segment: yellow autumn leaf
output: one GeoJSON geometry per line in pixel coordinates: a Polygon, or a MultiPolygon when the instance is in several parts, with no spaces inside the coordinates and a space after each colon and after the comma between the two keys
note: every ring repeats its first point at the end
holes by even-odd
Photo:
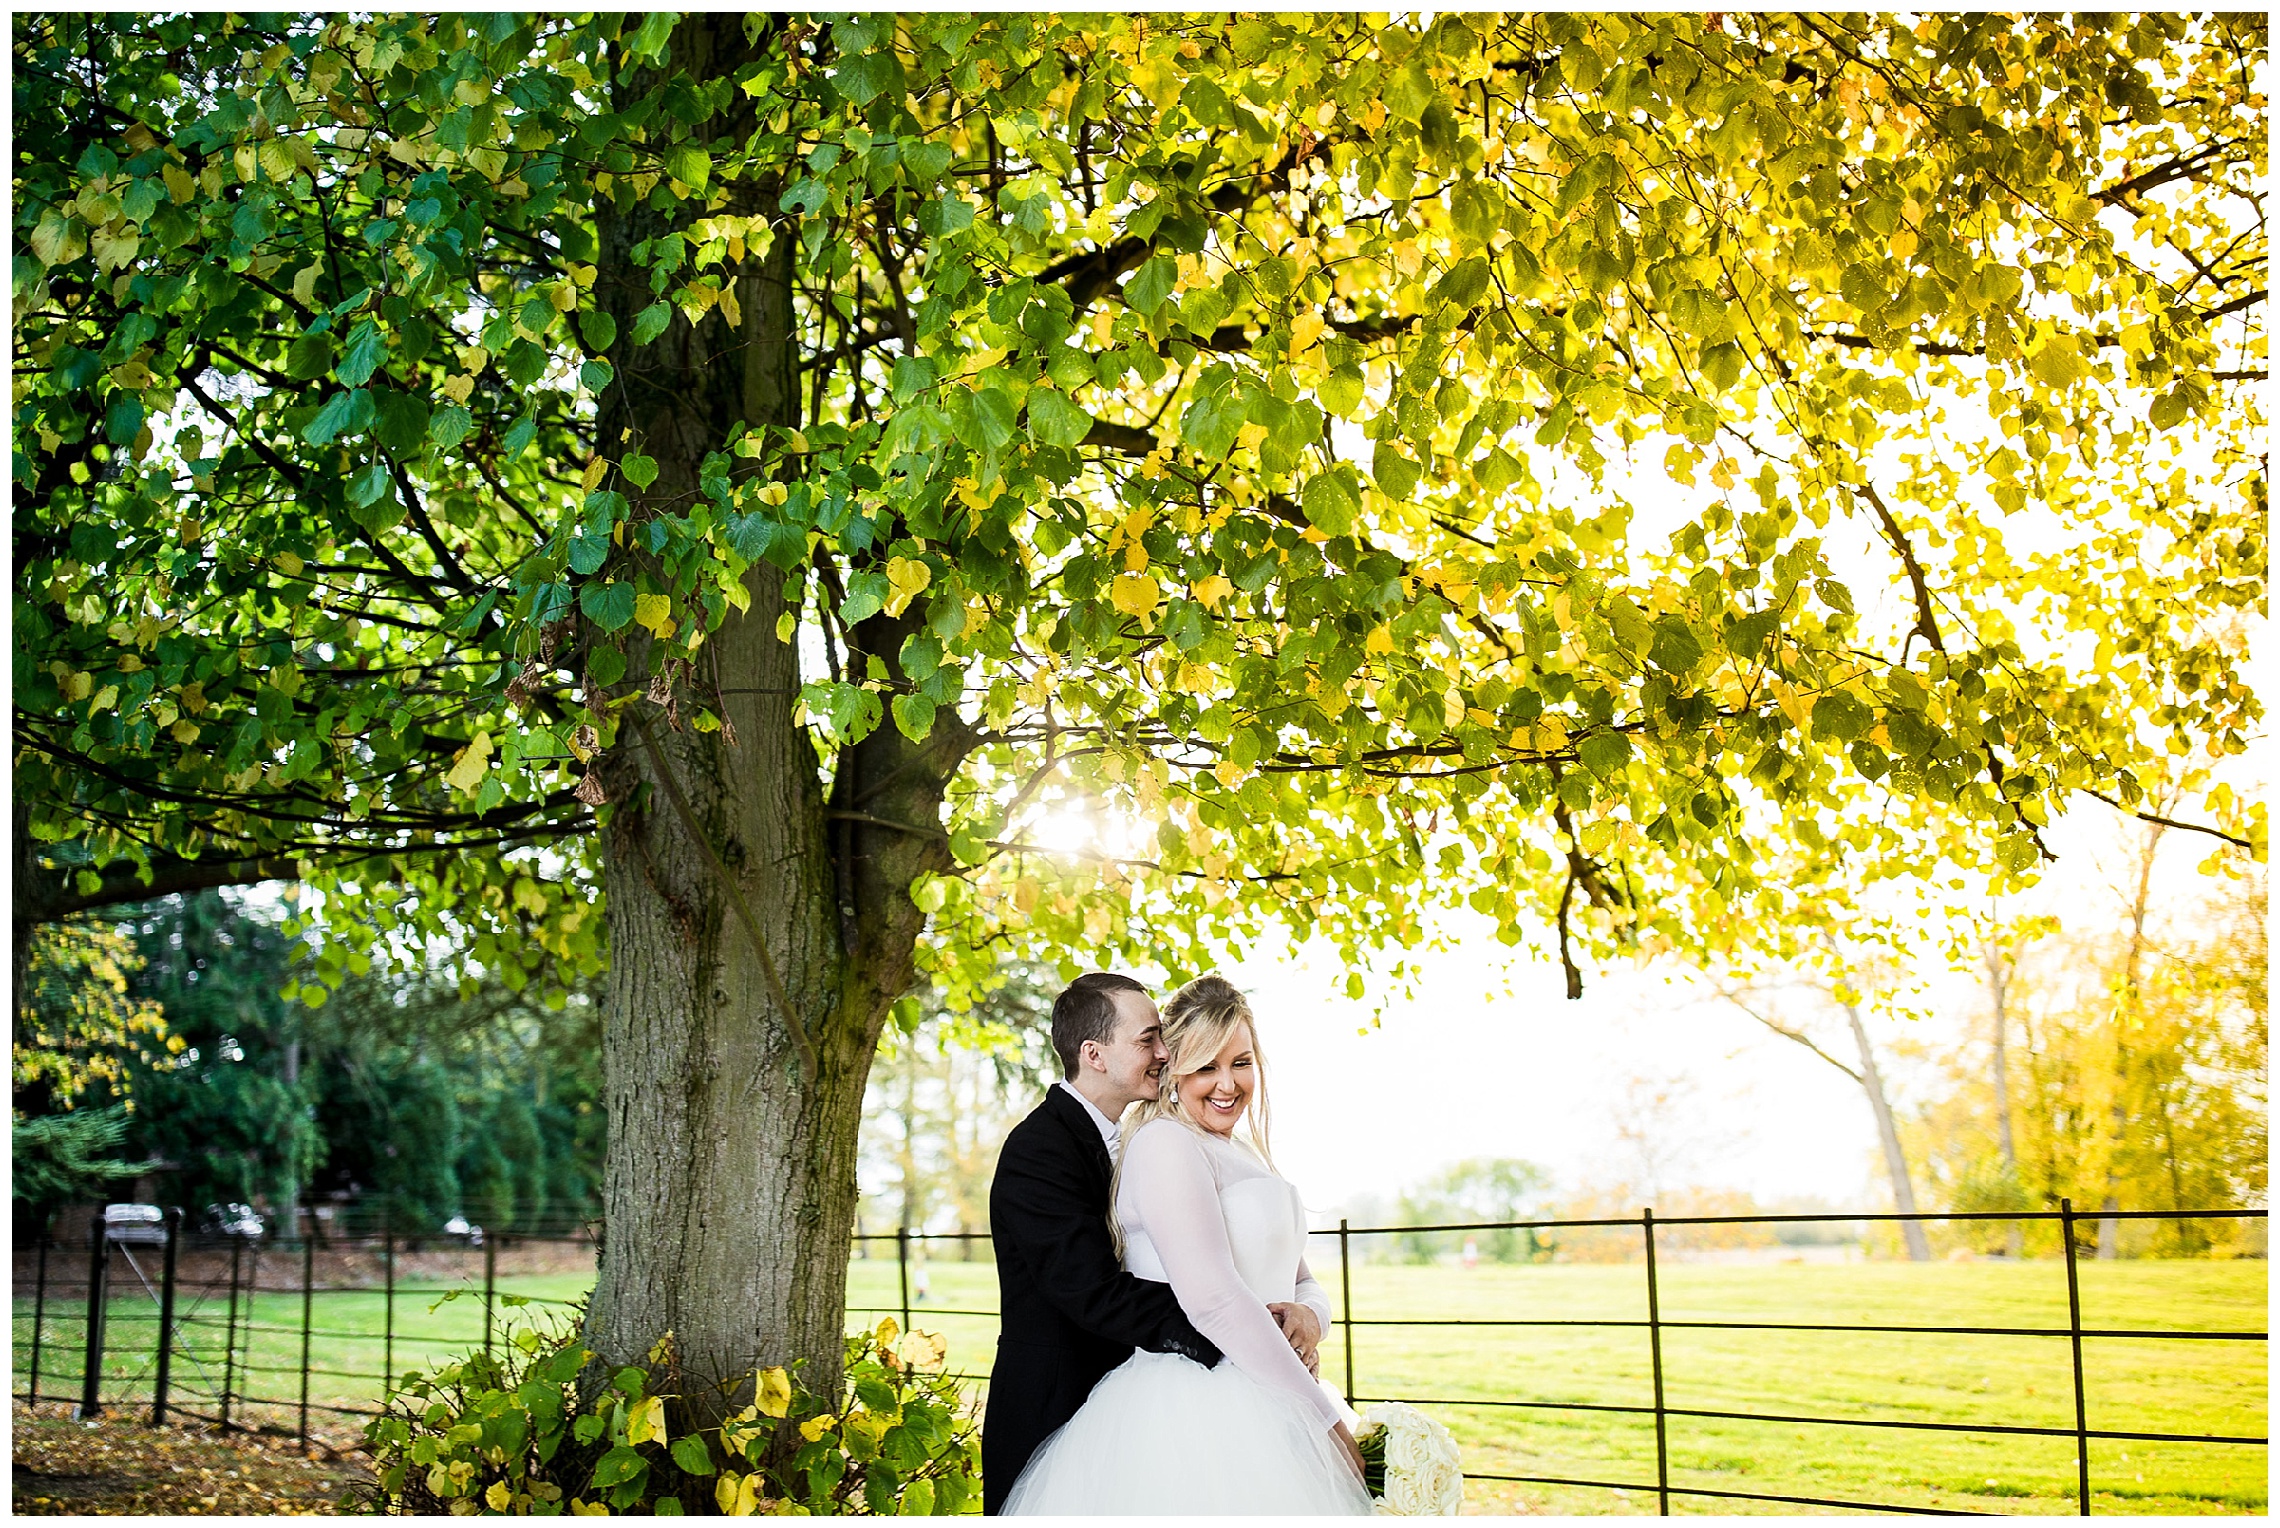
{"type": "Polygon", "coordinates": [[[628,1410],[626,1424],[626,1441],[630,1447],[649,1442],[663,1443],[668,1440],[663,1397],[651,1396],[637,1403],[628,1410]]]}
{"type": "Polygon", "coordinates": [[[829,1413],[823,1413],[811,1418],[800,1424],[799,1432],[806,1441],[815,1442],[836,1425],[837,1419],[829,1413]]]}
{"type": "Polygon", "coordinates": [[[71,672],[64,681],[62,687],[65,700],[74,702],[87,698],[93,691],[93,675],[87,672],[71,672]]]}
{"type": "Polygon", "coordinates": [[[1151,615],[1162,597],[1160,587],[1154,578],[1144,573],[1128,573],[1118,576],[1112,583],[1110,593],[1112,606],[1123,614],[1144,619],[1151,615]]]}
{"type": "Polygon", "coordinates": [[[187,720],[179,720],[171,727],[171,734],[178,744],[187,746],[195,742],[200,732],[200,727],[187,720]]]}
{"type": "Polygon", "coordinates": [[[106,711],[115,706],[118,695],[118,686],[114,684],[105,686],[92,697],[91,710],[97,712],[106,711]]]}
{"type": "Polygon", "coordinates": [[[163,167],[162,174],[170,200],[177,204],[185,203],[195,195],[197,187],[195,179],[181,165],[169,164],[163,167]]]}
{"type": "Polygon", "coordinates": [[[292,283],[292,291],[295,301],[303,307],[308,307],[314,300],[315,284],[321,272],[321,265],[313,260],[309,265],[297,272],[292,283]]]}
{"type": "Polygon", "coordinates": [[[445,776],[446,782],[454,789],[463,793],[472,794],[478,789],[487,770],[489,756],[492,750],[492,742],[488,732],[480,732],[467,746],[456,755],[452,767],[445,776]]]}
{"type": "Polygon", "coordinates": [[[608,1506],[604,1503],[588,1503],[582,1498],[573,1498],[570,1504],[571,1515],[611,1515],[608,1506]]]}
{"type": "Polygon", "coordinates": [[[1215,573],[1191,585],[1191,592],[1196,599],[1207,607],[1216,610],[1234,591],[1234,585],[1224,575],[1215,573]]]}
{"type": "Polygon", "coordinates": [[[1293,317],[1291,326],[1290,353],[1294,356],[1308,349],[1319,340],[1327,324],[1318,313],[1303,312],[1293,317]]]}
{"type": "Polygon", "coordinates": [[[898,1353],[904,1364],[914,1369],[932,1369],[940,1367],[946,1362],[947,1340],[938,1334],[913,1330],[902,1339],[898,1353]]]}
{"type": "Polygon", "coordinates": [[[611,462],[597,452],[590,460],[585,469],[581,481],[582,492],[591,492],[598,487],[608,472],[611,462]]]}
{"type": "Polygon", "coordinates": [[[1364,642],[1365,653],[1378,656],[1388,655],[1394,650],[1389,626],[1379,625],[1371,630],[1364,642]]]}
{"type": "Polygon", "coordinates": [[[491,1483],[484,1495],[485,1502],[495,1511],[503,1512],[512,1504],[513,1494],[504,1481],[491,1483]]]}
{"type": "Polygon", "coordinates": [[[305,566],[304,561],[299,555],[290,551],[278,553],[274,560],[276,567],[288,576],[298,576],[305,566]]]}
{"type": "Polygon", "coordinates": [[[886,570],[891,592],[884,608],[889,616],[900,616],[914,597],[927,587],[931,580],[931,569],[923,560],[890,557],[886,570]]]}
{"type": "Polygon", "coordinates": [[[472,392],[475,381],[474,375],[458,375],[447,378],[442,385],[442,392],[455,403],[465,403],[472,392]]]}
{"type": "Polygon", "coordinates": [[[786,1370],[779,1366],[760,1371],[754,1405],[760,1413],[776,1419],[786,1416],[792,1397],[792,1387],[786,1370]]]}
{"type": "Polygon", "coordinates": [[[661,635],[670,618],[671,601],[668,595],[643,593],[637,596],[634,619],[639,624],[661,635]]]}

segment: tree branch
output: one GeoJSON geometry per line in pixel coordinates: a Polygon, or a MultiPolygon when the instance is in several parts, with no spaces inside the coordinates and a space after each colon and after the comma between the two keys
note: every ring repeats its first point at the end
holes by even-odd
{"type": "Polygon", "coordinates": [[[2156,825],[2215,837],[2228,844],[2253,853],[2256,847],[2253,842],[2208,826],[2181,821],[2164,816],[2133,809],[2105,793],[2086,787],[2075,788],[2125,814],[2156,825]]]}

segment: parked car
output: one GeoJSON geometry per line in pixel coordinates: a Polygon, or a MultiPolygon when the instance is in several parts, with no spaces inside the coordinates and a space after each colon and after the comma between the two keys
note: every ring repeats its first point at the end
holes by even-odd
{"type": "Polygon", "coordinates": [[[210,1204],[201,1213],[197,1224],[200,1234],[256,1239],[265,1235],[265,1224],[262,1217],[250,1207],[241,1203],[210,1204]]]}

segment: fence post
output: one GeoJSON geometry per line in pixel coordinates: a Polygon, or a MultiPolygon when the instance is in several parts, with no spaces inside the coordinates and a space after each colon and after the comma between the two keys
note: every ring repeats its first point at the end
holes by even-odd
{"type": "Polygon", "coordinates": [[[1349,1246],[1350,1232],[1349,1221],[1342,1216],[1339,1229],[1339,1242],[1345,1394],[1350,1402],[1355,1390],[1354,1369],[1354,1340],[1351,1293],[1350,1252],[1349,1246]]]}
{"type": "Polygon", "coordinates": [[[383,1218],[384,1295],[384,1397],[394,1381],[393,1358],[393,1320],[395,1293],[395,1271],[394,1267],[395,1247],[392,1231],[392,1217],[383,1218]]]}
{"type": "Polygon", "coordinates": [[[39,1401],[39,1385],[50,1238],[43,1233],[37,1248],[34,1325],[31,1347],[28,1403],[36,1408],[39,1401]]]}
{"type": "Polygon", "coordinates": [[[1660,1336],[1659,1291],[1653,1211],[1650,1206],[1642,1211],[1648,1301],[1658,1479],[1659,1513],[1666,1516],[1670,1513],[1664,1375],[1660,1336]]]}
{"type": "Polygon", "coordinates": [[[104,1349],[109,1253],[107,1226],[100,1209],[91,1225],[84,1371],[79,1417],[96,1420],[100,1415],[101,1371],[104,1349]]]}
{"type": "Polygon", "coordinates": [[[910,1234],[907,1225],[902,1225],[897,1228],[898,1262],[902,1324],[905,1333],[911,1328],[911,1318],[909,1284],[909,1242],[910,1234]]]}
{"type": "Polygon", "coordinates": [[[231,1250],[229,1296],[225,1333],[224,1373],[219,1408],[220,1429],[226,1433],[231,1429],[231,1408],[236,1354],[238,1299],[244,1241],[242,1236],[232,1234],[230,1241],[231,1250]]]}
{"type": "Polygon", "coordinates": [[[2061,1199],[2061,1217],[2068,1286],[2073,1379],[2077,1428],[2078,1513],[2086,1516],[2091,1514],[2085,1389],[2078,1271],[2074,1229],[2076,1217],[2070,1199],[2061,1199]]]}
{"type": "Polygon", "coordinates": [[[303,1236],[303,1299],[300,1369],[299,1414],[299,1438],[305,1445],[309,1439],[308,1426],[311,1331],[313,1323],[313,1265],[315,1218],[312,1212],[309,1225],[303,1236]]]}
{"type": "Polygon", "coordinates": [[[496,1238],[487,1232],[484,1237],[485,1255],[484,1278],[484,1351],[487,1362],[492,1356],[493,1343],[496,1252],[496,1238]]]}
{"type": "Polygon", "coordinates": [[[178,1207],[168,1212],[163,1260],[154,1385],[154,1397],[151,1420],[153,1426],[165,1425],[169,1398],[172,1338],[174,1333],[179,1249],[184,1217],[184,1211],[178,1207]]]}

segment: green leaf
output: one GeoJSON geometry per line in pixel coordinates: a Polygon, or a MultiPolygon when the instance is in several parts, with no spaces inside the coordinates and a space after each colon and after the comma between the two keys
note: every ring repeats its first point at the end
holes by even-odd
{"type": "Polygon", "coordinates": [[[322,376],[331,368],[332,360],[331,340],[326,334],[304,334],[293,341],[288,349],[285,370],[288,376],[301,380],[312,380],[322,376]]]}
{"type": "Polygon", "coordinates": [[[587,584],[580,591],[579,604],[583,613],[605,631],[615,633],[632,622],[637,602],[637,591],[631,583],[612,581],[601,584],[587,584]]]}
{"type": "Polygon", "coordinates": [[[352,332],[336,371],[337,378],[346,388],[360,388],[367,382],[385,357],[386,341],[376,321],[368,318],[359,323],[352,332]]]}
{"type": "Polygon", "coordinates": [[[581,313],[579,321],[580,331],[587,349],[597,355],[607,352],[614,345],[617,335],[616,320],[605,312],[588,308],[581,313]]]}
{"type": "Polygon", "coordinates": [[[370,464],[351,481],[349,493],[351,502],[359,507],[370,505],[389,491],[392,485],[392,479],[386,464],[376,461],[370,464]]]}
{"type": "Polygon", "coordinates": [[[1173,256],[1158,254],[1142,264],[1125,285],[1123,292],[1125,302],[1136,311],[1143,314],[1153,313],[1171,293],[1177,281],[1178,265],[1173,256]]]}
{"type": "Polygon", "coordinates": [[[891,709],[897,728],[913,742],[922,742],[929,735],[938,708],[935,701],[920,693],[909,693],[895,697],[891,709]]]}
{"type": "Polygon", "coordinates": [[[1358,497],[1341,470],[1318,474],[1309,480],[1301,493],[1301,505],[1309,522],[1329,536],[1340,537],[1351,534],[1354,520],[1360,509],[1358,497]]]}
{"type": "Polygon", "coordinates": [[[709,183],[712,169],[711,158],[702,147],[692,142],[683,142],[668,149],[664,156],[664,166],[667,174],[697,192],[703,192],[709,183]]]}
{"type": "Polygon", "coordinates": [[[672,310],[670,303],[661,299],[636,314],[631,338],[634,345],[643,347],[664,333],[671,320],[672,310]]]}
{"type": "Polygon", "coordinates": [[[1587,769],[1604,779],[1610,778],[1621,770],[1630,759],[1632,750],[1628,738],[1620,732],[1599,732],[1583,740],[1578,749],[1578,756],[1587,769]]]}
{"type": "Polygon", "coordinates": [[[1865,705],[1842,691],[1833,691],[1819,697],[1812,706],[1811,719],[1815,736],[1848,743],[1862,736],[1872,726],[1873,714],[1865,705]]]}
{"type": "Polygon", "coordinates": [[[587,391],[597,395],[605,390],[613,379],[614,373],[609,363],[602,360],[595,359],[584,362],[580,369],[580,383],[587,391]]]}
{"type": "Polygon", "coordinates": [[[971,395],[971,417],[974,433],[967,442],[992,452],[1004,448],[1014,436],[1017,425],[1017,407],[1008,395],[996,387],[982,387],[971,395]]]}
{"type": "Polygon", "coordinates": [[[1421,467],[1389,443],[1381,441],[1376,447],[1372,459],[1372,475],[1380,491],[1396,501],[1407,501],[1414,491],[1421,475],[1421,467]]]}
{"type": "Polygon", "coordinates": [[[672,1442],[670,1451],[674,1462],[683,1472],[694,1475],[707,1476],[714,1474],[716,1469],[708,1448],[702,1438],[694,1434],[686,1434],[672,1442]]]}
{"type": "Polygon", "coordinates": [[[438,448],[449,451],[460,444],[473,429],[472,413],[463,406],[451,405],[436,413],[430,420],[428,435],[438,448]]]}
{"type": "Polygon", "coordinates": [[[946,195],[925,202],[918,210],[917,221],[922,231],[931,237],[941,239],[965,230],[974,223],[974,209],[960,196],[946,195]]]}
{"type": "Polygon", "coordinates": [[[1666,616],[1655,622],[1651,659],[1659,667],[1678,678],[1688,678],[1700,664],[1704,655],[1700,643],[1686,623],[1675,616],[1666,616]]]}
{"type": "Polygon", "coordinates": [[[616,683],[623,677],[627,666],[626,657],[620,649],[606,645],[596,645],[589,648],[587,659],[587,674],[594,684],[605,687],[616,683]]]}
{"type": "Polygon", "coordinates": [[[609,530],[606,526],[597,531],[582,529],[571,537],[568,552],[568,560],[571,571],[581,576],[591,575],[600,569],[607,560],[612,546],[609,530]]]}
{"type": "Polygon", "coordinates": [[[901,1502],[897,1510],[898,1515],[921,1516],[934,1516],[935,1500],[934,1484],[928,1479],[917,1479],[910,1482],[904,1490],[901,1502]]]}
{"type": "Polygon", "coordinates": [[[362,391],[336,392],[302,429],[302,439],[309,444],[320,446],[331,444],[340,434],[354,429],[359,416],[370,413],[369,396],[362,391]]]}
{"type": "Polygon", "coordinates": [[[621,473],[638,488],[645,490],[655,483],[659,470],[656,460],[638,452],[623,457],[618,465],[621,473]]]}
{"type": "Polygon", "coordinates": [[[599,1489],[605,1489],[619,1485],[646,1474],[649,1468],[649,1462],[634,1449],[621,1444],[610,1449],[595,1465],[592,1484],[599,1489]]]}
{"type": "Polygon", "coordinates": [[[1027,402],[1033,436],[1051,445],[1072,448],[1083,441],[1094,422],[1090,414],[1063,394],[1039,386],[1031,391],[1027,402]]]}
{"type": "Polygon", "coordinates": [[[867,570],[853,575],[848,581],[848,593],[840,608],[840,619],[846,625],[852,626],[868,619],[882,610],[891,593],[891,587],[883,571],[867,570]]]}

